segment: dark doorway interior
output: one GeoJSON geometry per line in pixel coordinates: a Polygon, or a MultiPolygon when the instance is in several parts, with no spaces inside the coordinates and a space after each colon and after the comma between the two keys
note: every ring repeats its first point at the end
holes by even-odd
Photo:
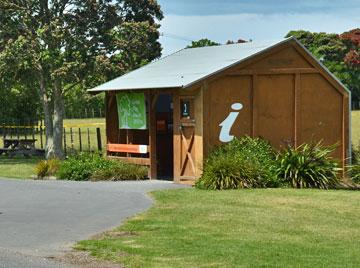
{"type": "Polygon", "coordinates": [[[156,118],[157,140],[157,161],[158,179],[166,179],[173,180],[173,107],[172,96],[169,94],[159,94],[156,105],[156,118]]]}

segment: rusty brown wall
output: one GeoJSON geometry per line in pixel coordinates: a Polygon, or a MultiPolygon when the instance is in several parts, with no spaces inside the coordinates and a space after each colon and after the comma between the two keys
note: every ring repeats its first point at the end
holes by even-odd
{"type": "Polygon", "coordinates": [[[299,134],[299,143],[323,140],[325,144],[331,145],[332,144],[339,143],[336,151],[336,156],[341,159],[342,155],[342,149],[344,145],[344,141],[342,137],[343,131],[343,108],[343,98],[341,94],[333,88],[333,86],[325,79],[321,75],[315,74],[308,74],[304,75],[301,75],[300,97],[299,125],[301,130],[299,134]]]}
{"type": "Polygon", "coordinates": [[[231,134],[238,136],[247,135],[264,138],[270,141],[274,147],[280,149],[288,144],[297,145],[323,140],[326,145],[339,143],[334,156],[344,161],[348,147],[348,97],[345,90],[337,88],[314,62],[295,47],[288,44],[247,63],[233,68],[207,81],[208,85],[204,93],[204,151],[206,155],[213,146],[219,144],[220,124],[229,114],[233,103],[240,102],[244,106],[231,130],[231,134]]]}

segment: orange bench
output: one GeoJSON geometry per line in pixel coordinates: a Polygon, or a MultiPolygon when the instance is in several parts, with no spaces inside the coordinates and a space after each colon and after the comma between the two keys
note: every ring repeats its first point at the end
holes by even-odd
{"type": "Polygon", "coordinates": [[[128,153],[147,154],[149,151],[149,146],[147,145],[126,144],[113,144],[109,143],[108,145],[107,143],[107,150],[108,152],[119,153],[128,153]]]}
{"type": "MultiPolygon", "coordinates": [[[[107,152],[112,153],[128,153],[143,154],[147,154],[149,151],[149,146],[147,145],[124,144],[107,144],[107,152]]],[[[150,166],[150,159],[148,158],[134,157],[126,157],[112,156],[108,156],[108,158],[113,159],[122,160],[131,163],[141,165],[150,166]]]]}

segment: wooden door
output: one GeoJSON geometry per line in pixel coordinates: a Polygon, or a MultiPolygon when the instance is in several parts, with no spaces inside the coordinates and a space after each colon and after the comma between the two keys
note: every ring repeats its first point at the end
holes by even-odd
{"type": "Polygon", "coordinates": [[[196,169],[195,146],[195,127],[196,123],[195,114],[195,102],[193,96],[179,96],[174,99],[174,160],[174,170],[175,180],[177,181],[194,180],[196,177],[196,169]]]}

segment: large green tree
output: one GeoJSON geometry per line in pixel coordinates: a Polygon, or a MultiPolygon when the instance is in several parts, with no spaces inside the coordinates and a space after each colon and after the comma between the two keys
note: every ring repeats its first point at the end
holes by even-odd
{"type": "Polygon", "coordinates": [[[63,157],[62,142],[64,107],[64,94],[76,86],[87,88],[126,72],[156,58],[161,55],[161,47],[158,41],[159,35],[157,21],[163,17],[160,7],[155,0],[0,0],[0,83],[35,87],[39,93],[44,114],[44,121],[46,129],[46,158],[63,157]]]}
{"type": "Polygon", "coordinates": [[[337,34],[331,34],[322,32],[316,33],[301,30],[297,31],[292,31],[287,34],[287,36],[294,36],[318,58],[321,62],[345,84],[352,92],[353,101],[360,102],[360,29],[354,29],[339,35],[337,34]]]}

